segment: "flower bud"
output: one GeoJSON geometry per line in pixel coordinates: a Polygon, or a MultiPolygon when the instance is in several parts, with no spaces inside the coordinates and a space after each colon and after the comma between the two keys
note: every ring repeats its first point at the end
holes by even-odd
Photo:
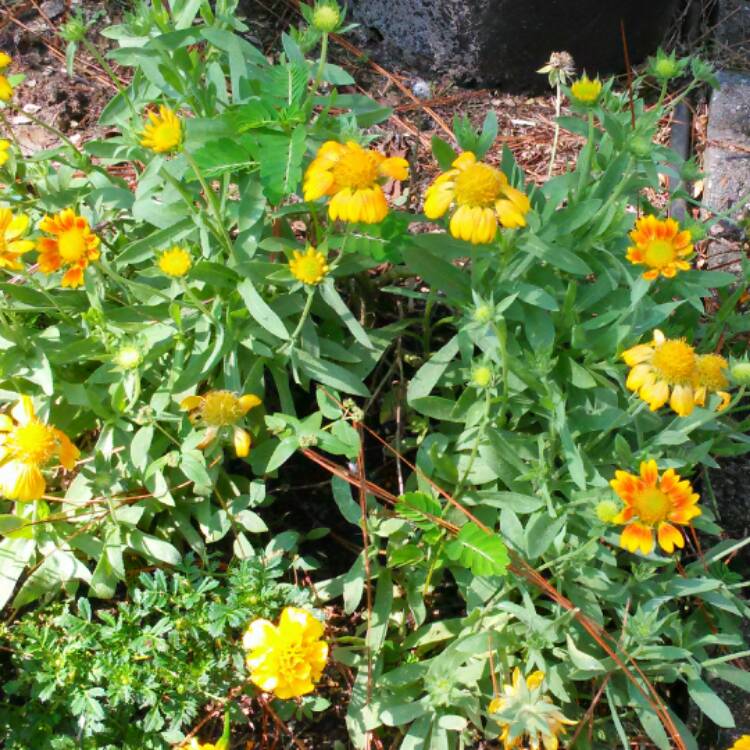
{"type": "Polygon", "coordinates": [[[744,361],[740,361],[733,364],[730,370],[731,377],[734,382],[740,385],[750,385],[750,362],[744,361]]]}
{"type": "Polygon", "coordinates": [[[484,324],[485,323],[489,323],[493,317],[493,310],[491,306],[486,304],[483,304],[478,306],[474,309],[472,317],[475,322],[484,324]]]}
{"type": "Polygon", "coordinates": [[[69,42],[80,42],[85,38],[87,29],[84,18],[80,15],[74,15],[64,24],[59,29],[60,36],[65,40],[69,42]]]}
{"type": "Polygon", "coordinates": [[[596,514],[600,521],[604,523],[611,523],[617,515],[619,511],[617,504],[610,500],[605,500],[598,503],[596,507],[596,514]]]}
{"type": "Polygon", "coordinates": [[[487,366],[481,365],[473,368],[470,381],[471,385],[479,389],[487,388],[492,383],[493,377],[493,371],[487,366]]]}
{"type": "Polygon", "coordinates": [[[125,370],[131,370],[136,368],[143,362],[143,355],[139,348],[131,344],[126,344],[119,348],[115,354],[113,360],[117,366],[125,370]]]}
{"type": "Polygon", "coordinates": [[[340,23],[341,17],[340,8],[334,3],[324,2],[316,5],[313,11],[312,22],[313,27],[319,31],[326,33],[330,33],[336,29],[340,23]]]}

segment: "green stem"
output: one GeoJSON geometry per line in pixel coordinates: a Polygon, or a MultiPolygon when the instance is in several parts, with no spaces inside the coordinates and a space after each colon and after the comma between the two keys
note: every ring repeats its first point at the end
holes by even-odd
{"type": "Polygon", "coordinates": [[[553,141],[547,173],[547,179],[551,177],[557,152],[560,130],[560,126],[558,121],[561,113],[561,102],[562,94],[559,79],[556,85],[555,115],[556,115],[553,141]]]}
{"type": "Polygon", "coordinates": [[[509,361],[507,347],[507,325],[504,319],[501,319],[494,324],[495,331],[498,341],[501,360],[501,412],[499,416],[499,426],[502,427],[505,423],[507,410],[509,402],[509,385],[508,381],[509,367],[509,361]]]}
{"type": "Polygon", "coordinates": [[[21,150],[21,146],[10,123],[7,119],[2,109],[0,109],[0,121],[2,121],[3,125],[9,136],[9,137],[19,151],[20,154],[21,150]]]}
{"type": "Polygon", "coordinates": [[[579,174],[577,189],[576,194],[580,195],[587,183],[590,175],[594,149],[594,117],[593,112],[588,111],[588,127],[587,142],[582,153],[582,159],[581,170],[579,174]]]}
{"type": "Polygon", "coordinates": [[[75,325],[75,320],[68,315],[60,306],[56,301],[53,296],[36,281],[35,278],[24,269],[17,272],[23,276],[26,281],[45,297],[52,307],[57,310],[60,315],[65,322],[71,325],[75,325]]]}
{"type": "Polygon", "coordinates": [[[328,42],[328,33],[324,32],[322,36],[320,55],[316,75],[314,80],[313,89],[317,90],[322,80],[327,54],[328,42]]]}
{"type": "Polygon", "coordinates": [[[288,342],[282,345],[279,350],[280,352],[285,350],[290,351],[294,348],[296,341],[299,336],[304,325],[309,315],[311,308],[315,291],[315,287],[310,287],[308,290],[308,294],[303,311],[297,324],[288,342]]]}
{"type": "Polygon", "coordinates": [[[217,328],[221,327],[219,322],[213,314],[197,296],[187,284],[183,277],[179,281],[182,289],[186,297],[195,305],[197,309],[209,319],[217,328]]]}
{"type": "Polygon", "coordinates": [[[118,92],[125,100],[134,118],[138,119],[138,114],[130,97],[111,67],[98,49],[84,36],[82,42],[86,49],[95,59],[104,70],[115,86],[118,92]]]}
{"type": "Polygon", "coordinates": [[[215,194],[208,184],[194,159],[187,150],[183,150],[186,159],[200,183],[203,190],[206,202],[212,214],[216,224],[216,228],[230,256],[233,254],[233,245],[228,233],[224,225],[219,205],[215,194]]]}
{"type": "Polygon", "coordinates": [[[29,112],[23,111],[23,116],[28,117],[32,122],[46,130],[60,139],[68,146],[81,156],[85,156],[82,150],[65,135],[62,131],[38,118],[29,112]]]}
{"type": "Polygon", "coordinates": [[[456,486],[453,494],[454,500],[459,500],[466,485],[477,456],[480,444],[484,437],[485,429],[487,425],[491,403],[490,391],[488,388],[485,392],[485,407],[479,424],[477,428],[477,432],[466,467],[456,486]]]}

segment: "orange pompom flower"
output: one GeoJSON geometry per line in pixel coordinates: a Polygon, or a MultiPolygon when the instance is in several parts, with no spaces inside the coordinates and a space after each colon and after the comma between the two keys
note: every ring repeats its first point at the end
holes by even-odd
{"type": "Polygon", "coordinates": [[[626,258],[633,264],[646,266],[648,270],[642,274],[644,279],[653,280],[660,275],[666,278],[674,277],[678,271],[690,270],[690,263],[685,259],[693,253],[692,237],[688,230],[681,231],[678,223],[673,219],[660,220],[651,214],[637,220],[634,230],[629,235],[634,245],[628,248],[626,258]]]}
{"type": "Polygon", "coordinates": [[[342,144],[335,141],[327,141],[320,148],[316,156],[307,169],[304,177],[303,192],[305,201],[313,201],[325,196],[330,197],[328,211],[330,219],[371,224],[379,223],[385,219],[389,209],[380,182],[386,179],[405,180],[408,175],[408,162],[400,157],[387,157],[376,150],[366,149],[352,141],[342,144]]]}
{"type": "Polygon", "coordinates": [[[0,495],[10,500],[31,501],[41,498],[46,490],[46,483],[41,470],[56,457],[65,469],[72,470],[79,455],[79,450],[62,431],[39,420],[36,416],[31,398],[23,395],[9,414],[0,414],[0,495]]]}
{"type": "Polygon", "coordinates": [[[73,209],[66,209],[53,216],[45,216],[39,224],[40,230],[54,236],[43,237],[38,240],[39,256],[39,270],[47,274],[58,271],[62,267],[67,267],[61,282],[63,287],[75,288],[83,284],[85,268],[100,257],[100,239],[92,232],[87,219],[76,214],[73,209]]]}
{"type": "Polygon", "coordinates": [[[666,552],[671,554],[675,547],[684,548],[683,533],[672,524],[689,525],[693,518],[702,514],[697,505],[700,496],[694,492],[690,482],[682,479],[673,469],[667,469],[660,478],[655,460],[649,460],[640,463],[640,477],[618,469],[610,484],[625,506],[611,522],[626,525],[620,537],[620,546],[631,552],[639,550],[644,554],[650,554],[654,548],[654,530],[660,547],[666,552]]]}

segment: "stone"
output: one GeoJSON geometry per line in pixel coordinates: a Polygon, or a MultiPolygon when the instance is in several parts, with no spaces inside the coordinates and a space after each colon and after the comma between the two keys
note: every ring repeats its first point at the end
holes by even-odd
{"type": "Polygon", "coordinates": [[[500,87],[512,91],[545,90],[547,79],[536,73],[553,51],[566,50],[573,55],[579,71],[585,69],[591,75],[618,72],[625,68],[619,20],[624,22],[631,62],[635,64],[654,52],[675,17],[680,0],[630,0],[624,4],[597,0],[400,0],[351,0],[352,17],[382,42],[372,55],[392,64],[395,59],[431,77],[446,73],[461,83],[500,87]]]}

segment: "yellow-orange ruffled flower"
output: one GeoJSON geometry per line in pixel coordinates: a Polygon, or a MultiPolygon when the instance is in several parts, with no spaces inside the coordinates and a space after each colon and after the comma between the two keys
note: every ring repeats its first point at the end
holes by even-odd
{"type": "Polygon", "coordinates": [[[160,269],[164,274],[174,278],[179,278],[186,275],[192,266],[192,259],[189,251],[184,248],[175,245],[160,254],[157,261],[160,269]]]}
{"type": "Polygon", "coordinates": [[[35,244],[32,240],[22,239],[29,226],[29,217],[23,214],[14,216],[11,210],[7,208],[0,208],[0,269],[7,269],[15,271],[24,269],[20,260],[21,256],[34,248],[35,244]]]}
{"type": "Polygon", "coordinates": [[[689,525],[692,519],[702,514],[697,505],[700,496],[694,492],[690,482],[682,479],[673,469],[667,469],[660,478],[656,462],[651,460],[640,463],[640,477],[618,469],[610,484],[625,506],[619,514],[613,519],[613,523],[626,524],[620,539],[620,546],[631,552],[639,550],[644,554],[649,554],[654,548],[654,529],[660,546],[666,552],[671,554],[675,547],[684,548],[683,533],[672,524],[689,525]]]}
{"type": "Polygon", "coordinates": [[[524,679],[519,668],[514,668],[511,685],[505,684],[502,695],[494,698],[488,706],[488,711],[503,729],[500,735],[504,750],[514,750],[518,748],[533,748],[537,750],[559,750],[559,736],[566,733],[565,725],[575,725],[575,721],[567,719],[549,697],[541,692],[545,674],[540,671],[535,671],[524,679]],[[527,729],[517,719],[522,715],[534,729],[527,729]]]}
{"type": "Polygon", "coordinates": [[[325,255],[313,247],[308,247],[304,253],[294,250],[292,259],[289,262],[289,268],[293,276],[302,283],[310,285],[315,285],[321,282],[329,270],[325,255]]]}
{"type": "Polygon", "coordinates": [[[586,105],[592,105],[597,101],[601,93],[602,87],[601,81],[597,78],[592,80],[585,73],[571,85],[571,93],[575,100],[586,105]]]}
{"type": "Polygon", "coordinates": [[[693,348],[683,340],[667,339],[661,331],[655,329],[653,341],[649,344],[639,344],[625,351],[622,356],[626,363],[631,369],[626,382],[626,388],[637,393],[648,404],[653,412],[668,402],[671,408],[680,416],[687,416],[693,411],[696,397],[695,379],[696,375],[696,356],[693,348]]]}
{"type": "Polygon", "coordinates": [[[322,640],[324,625],[305,610],[288,606],[282,612],[278,627],[266,619],[257,619],[251,623],[243,639],[243,644],[248,653],[246,659],[251,681],[263,691],[273,693],[277,698],[284,699],[299,697],[313,691],[324,670],[328,655],[328,644],[322,640]]]}
{"type": "Polygon", "coordinates": [[[197,395],[188,396],[181,401],[180,405],[181,409],[189,411],[191,421],[195,424],[206,427],[206,434],[197,447],[203,450],[216,438],[222,428],[227,427],[233,427],[233,441],[237,457],[246,457],[249,453],[251,442],[251,438],[248,432],[236,424],[241,419],[246,415],[249,410],[261,404],[261,399],[251,393],[240,396],[225,390],[214,390],[201,396],[197,395]]]}
{"type": "Polygon", "coordinates": [[[432,220],[442,217],[453,204],[457,206],[450,219],[450,232],[453,237],[477,244],[491,243],[496,235],[498,223],[507,228],[522,227],[526,225],[525,217],[530,209],[529,199],[524,193],[510,186],[506,177],[501,171],[485,163],[478,161],[472,152],[466,151],[457,157],[452,164],[453,168],[437,177],[425,193],[424,214],[432,220]]]}
{"type": "Polygon", "coordinates": [[[161,105],[158,112],[148,112],[147,121],[140,135],[140,144],[145,147],[157,153],[164,153],[177,150],[182,143],[183,131],[181,122],[174,111],[165,105],[161,105]]]}
{"type": "Polygon", "coordinates": [[[41,470],[56,457],[65,469],[72,470],[79,455],[79,450],[62,431],[41,421],[36,417],[32,401],[29,396],[22,396],[8,414],[0,414],[0,495],[10,500],[31,501],[41,498],[46,489],[46,482],[41,470]]]}
{"type": "Polygon", "coordinates": [[[37,243],[40,254],[38,260],[40,271],[49,274],[57,271],[62,267],[67,267],[61,282],[63,287],[76,288],[83,283],[85,270],[89,263],[100,258],[99,246],[101,241],[92,231],[86,218],[76,215],[72,209],[66,209],[53,216],[45,216],[39,224],[40,230],[54,236],[40,238],[37,243]]]}
{"type": "Polygon", "coordinates": [[[306,201],[313,201],[325,196],[329,197],[328,213],[332,220],[339,219],[346,222],[379,223],[387,216],[388,208],[380,181],[387,178],[404,181],[408,175],[408,162],[400,157],[387,157],[376,150],[366,149],[352,141],[342,144],[335,141],[327,141],[320,148],[306,171],[303,184],[303,193],[306,201]]]}
{"type": "Polygon", "coordinates": [[[690,263],[685,259],[693,253],[692,237],[688,230],[681,231],[678,223],[673,219],[660,220],[651,214],[637,220],[635,227],[629,235],[634,244],[627,251],[627,260],[636,265],[643,265],[648,268],[642,275],[644,279],[653,280],[660,275],[666,278],[673,278],[679,270],[690,270],[690,263]]]}

